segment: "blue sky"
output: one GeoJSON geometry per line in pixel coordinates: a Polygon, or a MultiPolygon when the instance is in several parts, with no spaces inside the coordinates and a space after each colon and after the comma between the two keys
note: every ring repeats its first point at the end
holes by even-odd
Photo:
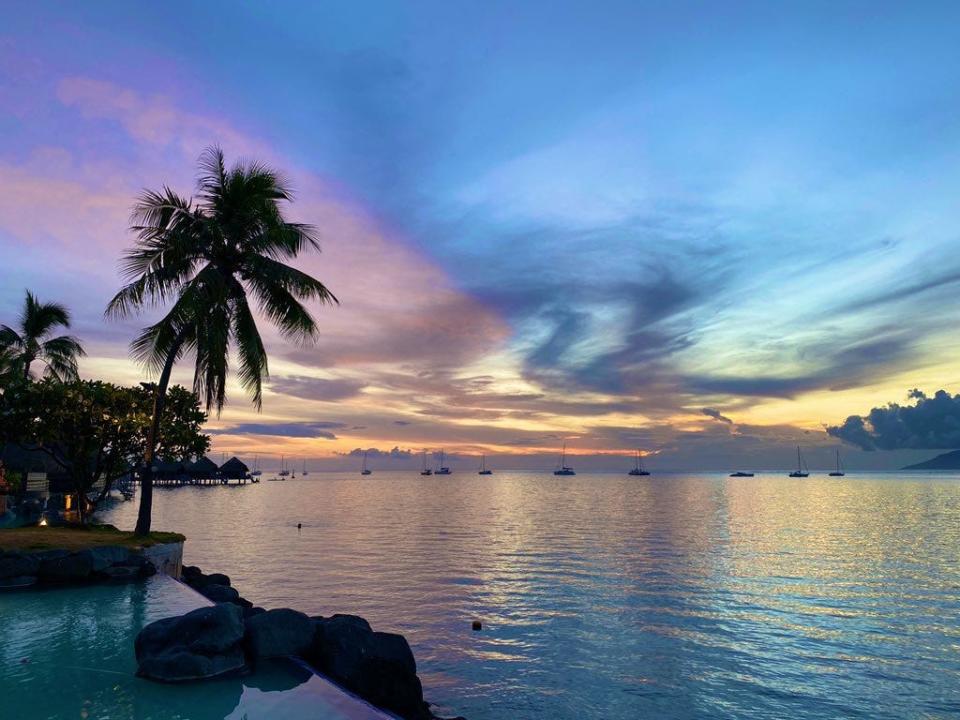
{"type": "MultiPolygon", "coordinates": [[[[26,284],[77,307],[78,324],[96,346],[87,373],[135,378],[124,353],[130,327],[103,328],[98,311],[116,280],[112,262],[126,242],[123,217],[137,189],[168,182],[187,191],[201,146],[219,141],[232,156],[257,155],[288,169],[301,190],[299,210],[326,224],[325,256],[315,270],[345,301],[320,349],[289,349],[276,341],[275,401],[257,418],[237,391],[222,427],[257,431],[216,436],[228,451],[267,441],[319,459],[357,447],[436,447],[539,454],[566,438],[583,452],[612,452],[638,445],[677,467],[689,462],[691,442],[699,443],[696,464],[720,465],[744,456],[769,465],[795,442],[833,448],[822,427],[905,396],[911,387],[955,389],[958,193],[960,189],[960,7],[946,3],[526,3],[164,4],[33,5],[8,11],[0,35],[0,103],[11,109],[0,121],[0,184],[18,189],[0,209],[0,250],[10,257],[0,297],[0,313],[12,313],[26,284]],[[337,423],[337,431],[306,439],[300,423],[337,423]],[[83,282],[64,282],[78,269],[71,256],[85,263],[83,282]],[[716,422],[702,408],[714,408],[734,423],[716,422]]],[[[873,454],[863,462],[896,464],[903,458],[873,454]]]]}

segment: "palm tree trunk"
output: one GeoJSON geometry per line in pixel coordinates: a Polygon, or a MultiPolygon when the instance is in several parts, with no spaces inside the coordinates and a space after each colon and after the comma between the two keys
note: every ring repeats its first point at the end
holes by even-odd
{"type": "Polygon", "coordinates": [[[141,475],[140,502],[135,534],[139,536],[147,536],[150,532],[152,511],[153,467],[158,439],[160,423],[165,406],[166,394],[172,369],[185,338],[185,333],[181,333],[170,349],[156,388],[151,426],[147,438],[147,444],[144,457],[144,467],[141,475]]]}

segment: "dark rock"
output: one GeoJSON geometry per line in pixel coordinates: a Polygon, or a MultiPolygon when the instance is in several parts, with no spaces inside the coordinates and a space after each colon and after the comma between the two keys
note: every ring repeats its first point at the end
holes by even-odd
{"type": "Polygon", "coordinates": [[[216,603],[229,603],[238,604],[239,594],[236,589],[226,586],[214,584],[208,584],[197,589],[203,596],[216,603]]]}
{"type": "Polygon", "coordinates": [[[37,573],[40,563],[40,559],[36,554],[20,553],[10,553],[0,556],[0,579],[13,577],[34,575],[37,573]]]}
{"type": "Polygon", "coordinates": [[[11,577],[0,578],[0,591],[29,587],[37,583],[37,576],[13,576],[11,577]]]}
{"type": "Polygon", "coordinates": [[[305,654],[312,645],[314,630],[313,623],[305,614],[289,609],[277,609],[254,615],[245,621],[246,629],[245,645],[250,655],[256,659],[305,654]]]}
{"type": "Polygon", "coordinates": [[[201,577],[203,574],[199,567],[195,566],[184,565],[181,569],[181,578],[184,582],[189,584],[191,580],[195,580],[201,577]]]}
{"type": "Polygon", "coordinates": [[[347,614],[340,614],[338,613],[326,619],[328,620],[352,624],[372,632],[372,628],[367,620],[359,616],[347,614]]]}
{"type": "Polygon", "coordinates": [[[250,608],[244,607],[242,608],[244,620],[267,612],[264,608],[258,606],[248,607],[250,608]]]}
{"type": "Polygon", "coordinates": [[[372,631],[368,623],[360,617],[342,615],[323,620],[314,620],[314,642],[306,656],[317,668],[347,688],[373,704],[392,711],[410,720],[420,720],[431,716],[423,700],[421,683],[416,674],[415,660],[406,639],[399,635],[372,631]]]}
{"type": "Polygon", "coordinates": [[[90,579],[94,566],[92,553],[89,549],[64,555],[47,557],[40,562],[38,574],[43,580],[53,582],[76,582],[90,579]]]}
{"type": "Polygon", "coordinates": [[[202,573],[199,569],[192,566],[187,566],[191,569],[187,572],[181,571],[181,577],[186,584],[197,590],[201,590],[210,585],[217,585],[227,587],[231,587],[231,582],[229,577],[223,574],[215,573],[208,575],[202,573]]]}
{"type": "Polygon", "coordinates": [[[146,626],[136,637],[135,648],[139,676],[164,682],[182,682],[214,677],[241,671],[246,667],[242,644],[244,629],[241,609],[229,603],[197,609],[182,616],[157,621],[146,626]]]}

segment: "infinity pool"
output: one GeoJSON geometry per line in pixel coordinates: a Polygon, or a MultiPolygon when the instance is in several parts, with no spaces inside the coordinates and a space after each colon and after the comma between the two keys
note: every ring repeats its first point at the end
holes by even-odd
{"type": "Polygon", "coordinates": [[[261,664],[251,676],[184,685],[161,685],[135,677],[134,637],[145,624],[161,618],[181,614],[208,603],[201,596],[166,576],[157,576],[144,583],[30,591],[0,594],[0,717],[4,720],[68,718],[72,720],[234,720],[304,720],[312,717],[327,720],[382,720],[389,717],[290,660],[261,664]]]}

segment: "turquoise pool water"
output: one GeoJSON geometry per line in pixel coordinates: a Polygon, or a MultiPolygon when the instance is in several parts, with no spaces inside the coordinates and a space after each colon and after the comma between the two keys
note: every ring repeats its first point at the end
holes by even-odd
{"type": "Polygon", "coordinates": [[[144,583],[125,585],[100,585],[77,589],[35,590],[0,594],[0,717],[4,720],[50,719],[91,720],[300,720],[311,718],[326,720],[383,720],[386,716],[291,661],[264,663],[249,677],[182,685],[161,685],[135,677],[134,638],[139,629],[151,621],[189,611],[206,603],[201,597],[176,581],[159,575],[144,583]]]}

